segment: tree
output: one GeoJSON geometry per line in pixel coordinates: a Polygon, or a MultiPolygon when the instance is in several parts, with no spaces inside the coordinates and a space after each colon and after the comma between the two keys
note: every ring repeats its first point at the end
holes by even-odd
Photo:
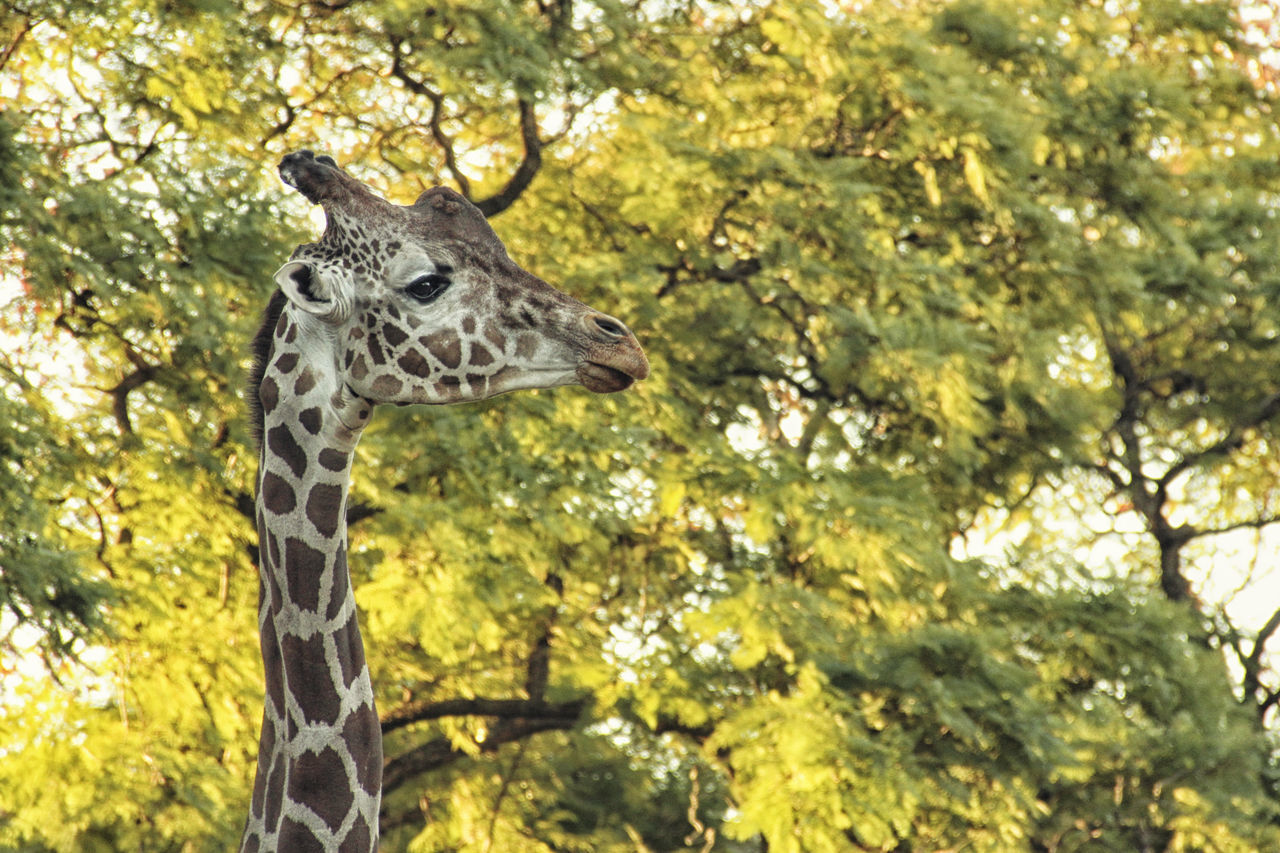
{"type": "Polygon", "coordinates": [[[1239,627],[1197,582],[1215,537],[1274,521],[1280,161],[1272,92],[1248,74],[1249,50],[1230,3],[908,2],[859,8],[801,3],[462,3],[428,9],[395,3],[67,3],[11,10],[0,69],[9,103],[0,166],[18,188],[0,222],[22,289],[3,326],[33,344],[4,358],[6,386],[25,395],[6,475],[30,484],[13,514],[18,573],[4,565],[5,604],[84,659],[56,683],[31,677],[5,694],[0,844],[29,849],[225,849],[237,837],[247,797],[260,690],[253,622],[252,453],[240,399],[249,338],[275,266],[306,233],[304,208],[277,190],[270,165],[287,149],[321,146],[393,197],[410,200],[424,183],[449,182],[481,204],[522,264],[636,327],[655,365],[651,380],[615,399],[557,390],[451,409],[381,411],[362,442],[353,493],[351,564],[388,740],[383,828],[387,849],[534,850],[1261,849],[1278,844],[1274,710],[1280,690],[1264,654],[1280,618],[1239,627]],[[1005,523],[1007,555],[967,556],[965,538],[1005,523]],[[29,577],[83,593],[31,605],[29,577]],[[1082,536],[1115,534],[1110,551],[1080,549],[1082,536]]]}

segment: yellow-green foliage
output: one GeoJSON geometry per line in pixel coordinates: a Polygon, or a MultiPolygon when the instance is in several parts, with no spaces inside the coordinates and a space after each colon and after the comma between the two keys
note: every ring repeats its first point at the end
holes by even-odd
{"type": "Polygon", "coordinates": [[[251,487],[256,462],[242,397],[249,340],[281,259],[314,233],[305,205],[278,185],[273,165],[289,149],[323,149],[389,197],[407,203],[425,184],[448,183],[491,205],[495,226],[522,265],[634,327],[653,361],[652,378],[613,398],[569,388],[438,410],[382,410],[362,441],[354,476],[350,563],[382,713],[421,717],[388,733],[387,758],[434,754],[430,771],[397,777],[385,794],[384,849],[486,851],[1214,850],[1280,850],[1274,716],[1279,686],[1252,651],[1260,624],[1234,625],[1201,580],[1222,530],[1259,528],[1275,515],[1280,377],[1280,155],[1274,103],[1229,3],[964,0],[957,2],[519,2],[57,0],[9,5],[0,27],[0,573],[0,851],[229,850],[247,809],[261,699],[251,487]],[[972,559],[959,543],[1004,522],[1003,546],[972,559]],[[541,699],[514,722],[481,701],[541,699]]]}

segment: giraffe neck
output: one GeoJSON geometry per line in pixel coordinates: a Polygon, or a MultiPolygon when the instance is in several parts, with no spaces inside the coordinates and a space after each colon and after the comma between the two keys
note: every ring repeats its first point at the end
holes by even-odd
{"type": "Polygon", "coordinates": [[[381,735],[347,567],[345,509],[352,455],[369,408],[365,402],[346,394],[322,359],[308,358],[307,316],[293,318],[287,309],[281,316],[259,390],[264,416],[256,506],[259,538],[260,588],[259,625],[266,684],[266,696],[252,806],[242,845],[244,851],[322,850],[328,853],[376,850],[382,768],[381,735]]]}

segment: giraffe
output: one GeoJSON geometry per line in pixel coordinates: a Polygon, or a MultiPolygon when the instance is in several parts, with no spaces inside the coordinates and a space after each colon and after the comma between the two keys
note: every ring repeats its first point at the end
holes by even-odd
{"type": "Polygon", "coordinates": [[[260,454],[256,507],[260,567],[259,628],[266,686],[256,776],[241,851],[375,851],[383,764],[381,733],[347,565],[345,508],[354,449],[377,404],[444,404],[477,400],[514,390],[578,384],[598,393],[621,391],[648,374],[648,361],[632,333],[620,321],[591,309],[517,266],[478,209],[460,195],[442,186],[425,191],[412,206],[392,205],[341,169],[332,158],[304,150],[285,156],[278,169],[282,180],[325,211],[326,226],[320,241],[299,246],[275,275],[277,285],[257,336],[248,397],[260,454]]]}

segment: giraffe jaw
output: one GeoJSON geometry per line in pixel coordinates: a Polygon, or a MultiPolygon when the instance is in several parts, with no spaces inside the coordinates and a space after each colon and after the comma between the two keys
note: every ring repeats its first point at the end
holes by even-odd
{"type": "Polygon", "coordinates": [[[596,393],[612,393],[624,390],[632,385],[637,378],[643,378],[643,376],[634,376],[617,368],[602,364],[591,362],[583,362],[576,371],[578,382],[589,390],[596,393]]]}

